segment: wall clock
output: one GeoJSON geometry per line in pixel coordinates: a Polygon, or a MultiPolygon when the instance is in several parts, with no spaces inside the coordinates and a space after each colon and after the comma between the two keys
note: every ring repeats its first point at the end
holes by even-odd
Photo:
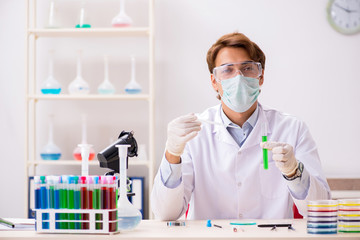
{"type": "Polygon", "coordinates": [[[327,8],[327,17],[330,24],[335,30],[343,34],[352,35],[350,34],[355,34],[360,32],[360,0],[329,0],[327,8]]]}

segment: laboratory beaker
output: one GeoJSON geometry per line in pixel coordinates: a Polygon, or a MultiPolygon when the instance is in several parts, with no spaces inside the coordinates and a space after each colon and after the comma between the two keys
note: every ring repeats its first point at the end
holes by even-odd
{"type": "Polygon", "coordinates": [[[86,8],[86,4],[85,1],[82,1],[80,11],[79,13],[78,24],[74,27],[79,28],[91,28],[91,25],[89,21],[88,13],[86,8]]]}
{"type": "Polygon", "coordinates": [[[61,91],[61,84],[54,78],[53,73],[53,58],[54,52],[53,50],[49,50],[49,75],[45,81],[41,84],[41,92],[44,94],[59,94],[61,91]]]}
{"type": "Polygon", "coordinates": [[[114,94],[115,92],[115,88],[111,82],[109,80],[109,76],[108,61],[108,57],[106,56],[104,56],[104,81],[99,85],[98,89],[98,93],[101,94],[114,94]]]}
{"type": "Polygon", "coordinates": [[[61,156],[61,151],[59,147],[54,143],[53,138],[53,115],[49,115],[49,137],[48,142],[42,149],[40,153],[41,158],[44,160],[59,160],[61,156]]]}
{"type": "Polygon", "coordinates": [[[115,145],[118,149],[119,159],[120,159],[119,163],[120,175],[120,196],[118,206],[118,229],[123,230],[129,230],[135,228],[140,222],[142,218],[141,212],[130,203],[127,197],[127,173],[126,160],[128,156],[127,152],[130,145],[115,145]]]}
{"type": "Polygon", "coordinates": [[[120,0],[120,12],[113,18],[112,22],[112,26],[115,27],[127,27],[131,26],[132,22],[132,20],[125,12],[125,0],[120,0]]]}
{"type": "MultiPolygon", "coordinates": [[[[86,125],[87,125],[86,117],[84,114],[82,117],[82,139],[81,144],[84,145],[88,145],[87,142],[87,129],[86,125]]],[[[82,159],[81,151],[81,147],[77,146],[74,150],[73,153],[74,159],[77,160],[81,161],[82,159]]],[[[89,161],[93,160],[95,156],[95,152],[92,146],[93,145],[89,145],[89,161]]]]}
{"type": "Polygon", "coordinates": [[[68,89],[70,94],[87,94],[91,91],[90,90],[88,83],[83,79],[82,74],[82,64],[81,59],[82,51],[80,50],[78,51],[77,64],[77,75],[75,79],[70,83],[68,89]]]}
{"type": "Polygon", "coordinates": [[[125,86],[125,92],[129,94],[136,94],[140,93],[142,89],[141,88],[140,84],[137,83],[135,79],[135,71],[136,73],[135,66],[135,58],[132,54],[131,59],[131,79],[129,83],[125,86]]]}

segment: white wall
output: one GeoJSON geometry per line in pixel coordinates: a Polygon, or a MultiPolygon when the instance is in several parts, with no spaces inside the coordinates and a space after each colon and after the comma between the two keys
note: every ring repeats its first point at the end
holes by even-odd
{"type": "MultiPolygon", "coordinates": [[[[317,143],[324,170],[328,177],[360,177],[360,161],[357,156],[358,136],[360,132],[360,110],[357,105],[360,101],[357,91],[360,85],[358,74],[360,58],[360,35],[344,36],[334,31],[327,22],[325,10],[328,0],[230,0],[226,1],[204,0],[156,0],[156,140],[157,167],[162,156],[166,139],[166,124],[174,118],[189,112],[199,112],[218,102],[212,89],[205,59],[208,48],[223,34],[235,31],[243,32],[260,46],[267,56],[264,85],[259,102],[298,116],[307,123],[317,143]]],[[[2,152],[0,174],[0,217],[23,217],[24,125],[25,110],[24,91],[24,1],[0,0],[0,127],[1,131],[0,148],[2,152]]],[[[86,112],[89,117],[89,139],[98,151],[107,145],[110,137],[123,129],[134,129],[139,143],[146,142],[146,121],[141,118],[133,119],[122,112],[131,111],[127,103],[119,104],[112,102],[104,108],[103,103],[63,103],[41,102],[38,108],[39,114],[45,116],[51,109],[56,115],[55,128],[55,142],[62,147],[64,157],[71,157],[71,151],[79,140],[80,112],[86,112]],[[109,109],[117,109],[105,117],[109,109]]],[[[102,79],[102,69],[101,54],[108,53],[111,57],[110,74],[119,89],[129,80],[129,54],[133,51],[123,47],[127,44],[146,45],[142,40],[133,44],[131,40],[90,40],[86,43],[71,39],[50,41],[40,38],[37,75],[39,83],[47,74],[46,53],[49,48],[56,48],[55,73],[63,82],[64,92],[75,74],[74,51],[79,48],[84,49],[84,75],[93,87],[93,93],[102,79]]],[[[94,27],[104,27],[117,12],[117,0],[89,1],[94,27]]],[[[143,0],[128,0],[128,10],[135,21],[135,26],[145,26],[147,15],[143,0]]],[[[147,47],[137,47],[135,51],[139,60],[138,78],[146,89],[146,55],[147,47]]],[[[70,25],[77,14],[74,10],[80,1],[63,1],[63,25],[70,25]]],[[[37,143],[40,147],[47,142],[47,118],[38,120],[39,136],[37,143]]],[[[47,1],[41,1],[39,25],[46,19],[47,1]]],[[[139,102],[134,105],[146,114],[146,105],[139,102]]],[[[41,168],[42,172],[54,172],[47,168],[41,168]]],[[[92,167],[92,173],[104,172],[92,167]]],[[[69,171],[79,172],[75,167],[69,171]]],[[[146,172],[140,168],[140,173],[146,172]]]]}

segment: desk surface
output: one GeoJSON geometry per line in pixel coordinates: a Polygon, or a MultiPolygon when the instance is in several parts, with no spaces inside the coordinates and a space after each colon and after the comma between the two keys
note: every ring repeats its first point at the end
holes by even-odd
{"type": "Polygon", "coordinates": [[[360,239],[360,233],[317,234],[308,234],[306,230],[306,220],[302,219],[291,219],[287,220],[255,220],[256,224],[275,223],[292,223],[295,231],[289,230],[286,228],[279,228],[275,231],[272,231],[268,228],[260,228],[256,225],[244,226],[238,226],[239,231],[234,232],[229,220],[212,220],[213,224],[221,225],[223,228],[211,227],[206,227],[206,221],[186,221],[186,226],[168,227],[166,222],[154,220],[143,220],[136,229],[129,231],[125,231],[112,235],[63,234],[59,234],[37,233],[33,231],[0,231],[0,239],[48,239],[52,240],[57,239],[128,239],[136,240],[147,239],[197,239],[227,239],[236,238],[256,240],[257,239],[307,239],[311,238],[322,239],[337,239],[341,238],[350,239],[360,239]]]}

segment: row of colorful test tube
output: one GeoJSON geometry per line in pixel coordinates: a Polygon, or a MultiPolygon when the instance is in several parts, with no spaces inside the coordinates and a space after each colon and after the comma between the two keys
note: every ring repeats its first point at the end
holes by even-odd
{"type": "MultiPolygon", "coordinates": [[[[64,175],[62,176],[34,176],[35,198],[35,209],[115,209],[109,213],[109,220],[117,220],[117,176],[74,176],[64,175]]],[[[89,213],[62,213],[55,213],[55,229],[89,229],[89,213]]],[[[42,229],[49,229],[49,213],[43,213],[42,218],[42,229]]],[[[96,225],[96,229],[102,229],[102,214],[96,214],[96,220],[100,220],[96,225]]],[[[114,224],[109,226],[110,231],[116,231],[117,227],[117,223],[112,223],[114,224]]]]}

